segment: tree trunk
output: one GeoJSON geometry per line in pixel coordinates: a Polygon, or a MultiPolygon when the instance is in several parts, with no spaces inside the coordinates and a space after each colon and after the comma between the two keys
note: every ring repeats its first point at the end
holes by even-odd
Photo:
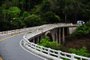
{"type": "Polygon", "coordinates": [[[67,23],[67,14],[65,14],[65,23],[67,23]]]}

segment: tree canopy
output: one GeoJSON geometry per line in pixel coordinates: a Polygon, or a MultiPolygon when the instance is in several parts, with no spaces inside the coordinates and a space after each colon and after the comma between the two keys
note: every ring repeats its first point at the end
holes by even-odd
{"type": "Polygon", "coordinates": [[[13,29],[27,27],[33,26],[49,23],[55,23],[60,22],[71,23],[69,22],[73,23],[76,23],[77,20],[82,20],[86,22],[90,20],[90,1],[88,0],[0,0],[0,31],[4,30],[8,30],[13,29]],[[28,21],[27,23],[25,22],[28,21]],[[33,23],[30,23],[31,22],[33,23]]]}

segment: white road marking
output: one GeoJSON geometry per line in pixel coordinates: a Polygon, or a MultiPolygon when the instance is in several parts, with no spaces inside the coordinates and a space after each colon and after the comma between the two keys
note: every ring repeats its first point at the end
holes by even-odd
{"type": "Polygon", "coordinates": [[[36,53],[33,53],[24,48],[21,44],[21,40],[22,41],[21,39],[20,43],[19,43],[22,48],[26,51],[37,57],[38,57],[44,60],[49,60],[45,58],[35,54],[36,53]]]}

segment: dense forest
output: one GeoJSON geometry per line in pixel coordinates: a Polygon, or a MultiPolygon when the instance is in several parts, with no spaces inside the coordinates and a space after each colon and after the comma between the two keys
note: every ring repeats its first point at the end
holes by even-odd
{"type": "Polygon", "coordinates": [[[15,29],[20,28],[35,26],[44,24],[53,23],[62,22],[69,23],[73,22],[71,23],[76,23],[77,20],[82,20],[86,22],[89,21],[90,17],[89,14],[90,16],[90,0],[0,0],[0,31],[7,30],[15,29]]]}
{"type": "Polygon", "coordinates": [[[49,47],[53,49],[60,49],[60,50],[68,52],[78,54],[76,55],[89,56],[90,58],[90,15],[89,17],[90,13],[90,0],[0,0],[0,31],[4,31],[9,30],[16,29],[29,27],[36,26],[44,24],[59,23],[75,23],[79,20],[81,20],[87,23],[80,26],[69,36],[68,36],[65,38],[66,40],[65,44],[57,44],[59,43],[48,41],[51,40],[47,37],[42,38],[39,44],[44,46],[49,47]]]}

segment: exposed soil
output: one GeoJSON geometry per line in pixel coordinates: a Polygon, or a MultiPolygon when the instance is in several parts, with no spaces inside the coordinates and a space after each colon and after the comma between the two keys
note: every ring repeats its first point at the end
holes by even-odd
{"type": "Polygon", "coordinates": [[[90,38],[81,38],[79,39],[74,39],[67,42],[66,42],[65,46],[68,48],[79,48],[86,47],[90,53],[90,38]]]}
{"type": "Polygon", "coordinates": [[[0,60],[3,60],[2,56],[1,58],[0,56],[0,60]]]}

